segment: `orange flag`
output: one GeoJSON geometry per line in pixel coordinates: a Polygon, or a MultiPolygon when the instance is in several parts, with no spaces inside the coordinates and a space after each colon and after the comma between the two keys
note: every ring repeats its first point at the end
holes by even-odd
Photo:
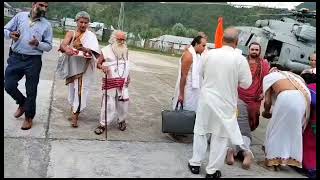
{"type": "Polygon", "coordinates": [[[218,23],[215,34],[215,48],[220,48],[222,47],[223,33],[223,18],[221,17],[218,18],[218,23]]]}

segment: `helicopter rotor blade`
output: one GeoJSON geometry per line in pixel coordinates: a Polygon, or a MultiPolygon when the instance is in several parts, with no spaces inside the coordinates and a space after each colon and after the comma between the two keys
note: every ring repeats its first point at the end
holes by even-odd
{"type": "MultiPolygon", "coordinates": [[[[282,10],[283,13],[275,14],[254,14],[239,16],[237,17],[251,17],[270,16],[294,16],[306,18],[316,18],[316,11],[308,11],[310,10],[306,8],[302,8],[298,10],[293,9],[291,10],[282,10]]],[[[183,4],[202,5],[216,5],[229,6],[237,8],[249,7],[253,8],[254,7],[262,7],[264,6],[252,5],[247,5],[233,4],[229,2],[228,3],[218,2],[160,2],[158,3],[165,4],[183,4]]],[[[277,9],[275,8],[268,8],[271,9],[277,9]]],[[[264,7],[267,8],[269,7],[264,7]]]]}
{"type": "Polygon", "coordinates": [[[200,5],[217,5],[230,6],[230,5],[226,3],[222,3],[206,2],[159,2],[162,4],[185,4],[200,5]]]}
{"type": "Polygon", "coordinates": [[[294,14],[251,14],[249,15],[244,15],[244,17],[249,16],[289,16],[294,14]]]}

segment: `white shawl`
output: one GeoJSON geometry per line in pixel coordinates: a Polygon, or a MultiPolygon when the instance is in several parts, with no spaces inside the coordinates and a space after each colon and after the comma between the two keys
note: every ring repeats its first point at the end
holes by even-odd
{"type": "Polygon", "coordinates": [[[93,51],[94,51],[99,54],[100,54],[100,49],[98,41],[96,35],[92,32],[88,30],[86,30],[85,34],[84,34],[80,40],[81,40],[83,47],[90,49],[93,51]]]}
{"type": "Polygon", "coordinates": [[[200,88],[200,81],[199,64],[199,60],[197,55],[193,46],[190,46],[188,49],[189,51],[192,55],[193,62],[192,65],[192,88],[200,88]]]}

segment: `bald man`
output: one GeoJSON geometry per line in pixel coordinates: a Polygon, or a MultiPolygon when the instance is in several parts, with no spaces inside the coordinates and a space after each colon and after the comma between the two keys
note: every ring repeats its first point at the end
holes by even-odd
{"type": "Polygon", "coordinates": [[[188,166],[191,172],[199,175],[201,163],[204,159],[206,152],[208,143],[207,140],[208,134],[211,135],[210,151],[208,164],[206,168],[206,178],[217,178],[221,177],[221,172],[220,170],[224,163],[229,142],[238,145],[242,145],[243,141],[237,121],[237,102],[238,94],[237,90],[238,86],[244,88],[248,88],[252,82],[252,77],[248,63],[245,57],[235,50],[238,40],[238,31],[233,28],[227,28],[224,33],[222,48],[209,50],[207,57],[204,60],[201,75],[203,78],[202,88],[200,94],[194,129],[193,152],[193,156],[189,161],[188,166]]]}
{"type": "Polygon", "coordinates": [[[102,81],[102,97],[100,118],[100,122],[98,126],[95,130],[95,134],[99,135],[103,133],[105,129],[105,123],[106,121],[108,126],[112,121],[117,120],[119,130],[124,131],[126,128],[126,121],[128,112],[129,98],[128,89],[128,85],[130,81],[129,71],[128,50],[126,43],[127,38],[125,32],[118,30],[114,30],[109,40],[109,45],[101,49],[102,53],[98,59],[97,68],[101,69],[107,75],[107,79],[103,78],[102,81]],[[107,110],[105,107],[105,98],[107,98],[107,110]],[[107,121],[105,118],[105,113],[107,113],[107,121]],[[107,89],[107,94],[105,93],[107,89]]]}

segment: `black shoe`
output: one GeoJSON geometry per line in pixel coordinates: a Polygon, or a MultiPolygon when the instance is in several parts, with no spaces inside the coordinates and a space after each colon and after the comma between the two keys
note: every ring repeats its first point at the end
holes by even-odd
{"type": "Polygon", "coordinates": [[[188,165],[188,166],[190,170],[193,174],[199,174],[200,172],[200,166],[191,166],[189,162],[188,165]]]}
{"type": "Polygon", "coordinates": [[[221,171],[217,170],[214,174],[206,174],[206,178],[220,178],[221,176],[221,171]]]}

